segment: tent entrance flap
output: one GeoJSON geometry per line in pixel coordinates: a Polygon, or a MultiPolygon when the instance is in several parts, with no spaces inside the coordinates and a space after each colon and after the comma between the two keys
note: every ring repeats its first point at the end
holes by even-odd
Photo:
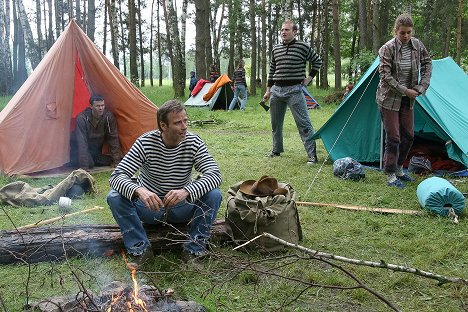
{"type": "Polygon", "coordinates": [[[71,126],[70,131],[73,131],[75,127],[76,118],[83,110],[89,106],[90,93],[85,83],[82,66],[78,55],[78,51],[76,51],[75,58],[75,69],[74,82],[72,114],[71,118],[71,126]]]}

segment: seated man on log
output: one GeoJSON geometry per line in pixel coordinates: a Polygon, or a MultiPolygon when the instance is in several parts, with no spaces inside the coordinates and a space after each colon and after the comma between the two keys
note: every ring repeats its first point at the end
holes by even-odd
{"type": "Polygon", "coordinates": [[[179,100],[169,100],[160,107],[157,113],[158,129],[146,133],[139,137],[112,174],[110,178],[111,191],[106,199],[120,228],[127,252],[134,257],[133,262],[140,264],[153,257],[151,246],[142,224],[189,223],[188,239],[183,245],[182,257],[185,262],[208,254],[206,246],[210,236],[210,230],[219,209],[222,197],[219,187],[221,183],[221,174],[217,164],[209,153],[205,144],[198,136],[187,131],[188,120],[185,108],[179,100]],[[191,180],[192,168],[201,173],[201,177],[196,180],[191,180]],[[139,171],[136,181],[131,178],[139,171]]]}
{"type": "Polygon", "coordinates": [[[116,120],[112,112],[106,110],[103,97],[96,95],[90,96],[90,107],[87,108],[77,116],[75,129],[72,134],[71,143],[71,155],[72,163],[82,169],[89,169],[95,166],[111,166],[115,167],[120,160],[120,147],[116,120]],[[108,144],[111,155],[103,155],[102,150],[104,143],[108,144]]]}

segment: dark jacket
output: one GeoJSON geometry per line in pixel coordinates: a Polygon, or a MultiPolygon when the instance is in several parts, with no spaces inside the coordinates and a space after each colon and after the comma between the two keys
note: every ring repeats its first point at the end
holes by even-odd
{"type": "Polygon", "coordinates": [[[115,165],[120,161],[120,148],[116,121],[114,115],[109,111],[105,110],[103,114],[95,126],[91,122],[93,118],[91,108],[87,108],[77,116],[74,134],[77,146],[78,159],[78,163],[81,168],[88,168],[89,164],[89,152],[94,159],[97,156],[102,154],[102,148],[104,143],[108,143],[111,156],[115,165]]]}

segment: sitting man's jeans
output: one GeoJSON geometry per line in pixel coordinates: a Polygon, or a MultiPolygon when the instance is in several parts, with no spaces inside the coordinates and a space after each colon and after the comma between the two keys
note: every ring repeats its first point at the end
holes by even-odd
{"type": "Polygon", "coordinates": [[[214,189],[209,192],[199,199],[192,203],[184,201],[168,209],[167,217],[165,214],[166,209],[162,208],[157,212],[149,210],[139,199],[131,201],[124,197],[115,190],[111,190],[107,198],[107,201],[111,209],[114,218],[120,227],[126,249],[131,254],[136,256],[141,255],[150,244],[142,223],[152,224],[173,223],[189,223],[189,231],[187,240],[182,247],[191,253],[198,254],[203,253],[206,249],[206,245],[210,236],[211,226],[214,222],[222,200],[222,192],[218,189],[214,189]]]}

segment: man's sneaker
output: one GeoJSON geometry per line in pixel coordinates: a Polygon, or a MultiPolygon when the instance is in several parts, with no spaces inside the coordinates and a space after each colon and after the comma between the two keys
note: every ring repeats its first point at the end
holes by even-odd
{"type": "Polygon", "coordinates": [[[399,180],[397,178],[395,181],[391,182],[387,182],[388,187],[389,186],[393,186],[399,188],[404,188],[405,186],[406,185],[399,180]]]}
{"type": "Polygon", "coordinates": [[[151,246],[148,246],[143,252],[141,255],[133,255],[131,259],[131,263],[133,263],[137,265],[137,269],[142,266],[146,264],[151,260],[154,258],[153,250],[152,250],[151,246]]]}
{"type": "Polygon", "coordinates": [[[280,157],[281,156],[280,153],[272,152],[269,153],[264,156],[267,157],[272,158],[276,157],[280,157]]]}
{"type": "Polygon", "coordinates": [[[317,163],[318,161],[317,156],[313,156],[315,157],[309,157],[308,162],[307,160],[307,165],[312,165],[317,163]]]}
{"type": "Polygon", "coordinates": [[[206,251],[202,251],[195,253],[193,253],[185,249],[183,249],[181,254],[181,258],[184,263],[194,263],[202,259],[208,255],[208,252],[206,251]]]}
{"type": "Polygon", "coordinates": [[[404,174],[400,176],[396,175],[398,176],[396,176],[400,181],[413,182],[416,180],[407,174],[404,174]]]}

